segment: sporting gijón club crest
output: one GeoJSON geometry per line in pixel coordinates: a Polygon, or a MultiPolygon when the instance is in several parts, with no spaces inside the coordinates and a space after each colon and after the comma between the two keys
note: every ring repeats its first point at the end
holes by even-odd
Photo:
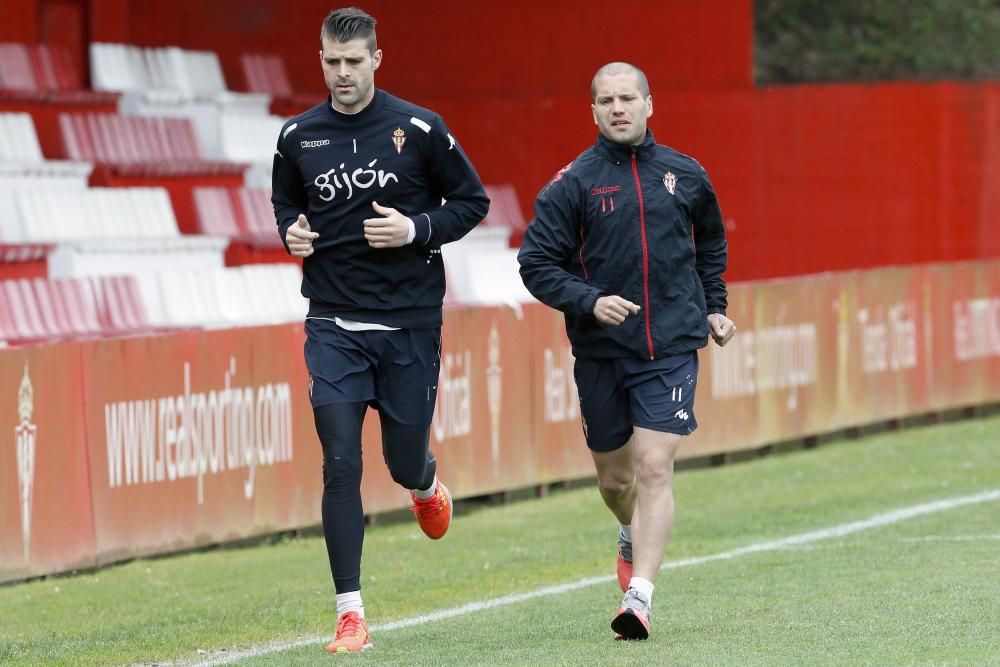
{"type": "Polygon", "coordinates": [[[676,183],[677,181],[676,176],[669,171],[663,176],[663,183],[665,187],[671,195],[675,194],[676,183]]]}
{"type": "Polygon", "coordinates": [[[18,412],[20,420],[15,429],[16,453],[18,478],[19,504],[22,526],[23,548],[25,561],[29,559],[32,496],[35,462],[37,426],[31,422],[33,410],[33,388],[28,372],[28,366],[26,362],[18,394],[18,412]]]}

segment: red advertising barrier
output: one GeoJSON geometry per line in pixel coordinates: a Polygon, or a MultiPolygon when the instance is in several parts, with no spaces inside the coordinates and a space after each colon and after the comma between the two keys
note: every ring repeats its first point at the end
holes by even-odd
{"type": "Polygon", "coordinates": [[[0,581],[21,578],[92,565],[96,562],[87,451],[84,428],[84,400],[79,346],[70,343],[0,352],[0,516],[0,581]]]}
{"type": "Polygon", "coordinates": [[[678,453],[680,457],[704,456],[732,450],[736,442],[759,444],[757,426],[758,398],[755,380],[756,357],[753,352],[755,338],[753,334],[755,291],[752,284],[729,285],[729,306],[727,314],[737,324],[737,334],[725,348],[719,348],[712,344],[699,352],[699,369],[694,408],[699,427],[695,433],[684,441],[678,453]]]}
{"type": "Polygon", "coordinates": [[[99,562],[220,542],[317,523],[320,489],[317,450],[312,449],[311,414],[305,387],[306,376],[301,358],[301,327],[286,326],[209,332],[187,332],[168,336],[102,341],[82,345],[87,440],[89,446],[95,541],[99,562]]]}
{"type": "MultiPolygon", "coordinates": [[[[322,459],[307,395],[301,324],[207,332],[190,331],[152,337],[80,342],[0,351],[0,421],[9,446],[0,446],[0,580],[17,579],[318,524],[322,459]]],[[[730,311],[740,330],[729,346],[702,349],[696,410],[700,427],[681,447],[682,458],[729,452],[909,415],[1000,400],[1000,260],[815,275],[731,286],[730,311]]],[[[498,307],[446,310],[436,411],[430,435],[441,475],[458,498],[594,475],[583,437],[571,355],[561,314],[534,303],[519,310],[498,307]]],[[[406,507],[409,495],[391,480],[382,459],[377,415],[369,414],[363,433],[365,512],[372,513],[406,507]]]]}

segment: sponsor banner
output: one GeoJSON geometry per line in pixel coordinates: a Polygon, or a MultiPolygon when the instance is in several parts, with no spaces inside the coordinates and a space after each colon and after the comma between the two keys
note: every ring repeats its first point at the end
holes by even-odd
{"type": "Polygon", "coordinates": [[[477,495],[534,484],[534,449],[531,445],[530,421],[532,405],[526,398],[532,394],[530,369],[524,361],[529,355],[528,323],[523,314],[506,307],[484,307],[446,311],[442,355],[442,369],[431,436],[432,447],[437,455],[442,476],[456,495],[477,495]],[[456,472],[453,488],[451,470],[456,472]]]}
{"type": "Polygon", "coordinates": [[[754,357],[755,387],[758,394],[758,443],[774,442],[828,429],[836,388],[836,357],[827,351],[836,349],[837,315],[835,308],[836,280],[830,273],[790,280],[771,281],[754,284],[754,329],[745,335],[753,340],[742,344],[751,349],[754,357]]]}
{"type": "Polygon", "coordinates": [[[699,351],[699,370],[694,409],[699,426],[695,433],[684,440],[678,454],[681,459],[730,451],[737,442],[760,443],[757,418],[758,404],[754,315],[754,291],[751,284],[742,283],[729,286],[729,306],[727,314],[737,326],[737,333],[723,349],[710,340],[705,348],[699,351]]]}
{"type": "Polygon", "coordinates": [[[848,343],[843,352],[852,367],[849,386],[831,408],[842,408],[835,425],[842,426],[861,424],[928,410],[933,335],[929,328],[934,306],[926,290],[927,278],[925,268],[889,268],[845,274],[840,282],[848,284],[844,291],[849,304],[848,343]]]}
{"type": "MultiPolygon", "coordinates": [[[[153,337],[66,343],[0,352],[0,580],[14,579],[319,524],[323,460],[309,403],[301,324],[207,332],[191,331],[153,337]]],[[[895,417],[1000,400],[1000,260],[848,272],[731,286],[730,314],[740,330],[726,349],[711,344],[699,353],[701,367],[695,407],[700,428],[679,450],[682,458],[733,451],[895,417]]],[[[595,475],[583,434],[571,353],[561,313],[533,303],[518,311],[506,307],[446,310],[435,411],[429,440],[443,480],[460,497],[595,475]]],[[[369,413],[362,433],[365,468],[362,490],[366,514],[407,507],[409,495],[391,480],[383,459],[377,414],[369,413]]]]}
{"type": "Polygon", "coordinates": [[[977,306],[979,310],[973,318],[977,325],[980,338],[985,338],[986,343],[979,343],[986,349],[984,369],[988,382],[985,395],[981,397],[979,402],[986,402],[997,399],[1000,395],[1000,260],[985,262],[985,280],[988,290],[984,297],[988,299],[988,304],[977,306]]]}
{"type": "Polygon", "coordinates": [[[100,341],[83,345],[84,390],[86,397],[86,433],[89,450],[97,555],[99,562],[225,541],[317,522],[320,484],[316,473],[318,458],[308,445],[315,440],[305,427],[311,415],[305,390],[300,327],[285,326],[208,332],[184,332],[167,336],[100,341]]]}
{"type": "Polygon", "coordinates": [[[532,438],[534,445],[535,481],[539,484],[596,475],[594,465],[584,438],[578,394],[573,371],[575,362],[565,330],[565,321],[562,314],[539,304],[532,304],[524,308],[530,340],[528,364],[531,372],[532,438]]]}
{"type": "Polygon", "coordinates": [[[935,308],[932,325],[935,358],[933,366],[932,405],[936,410],[958,407],[996,400],[1000,393],[1000,281],[1000,260],[927,266],[929,288],[935,308]]]}
{"type": "Polygon", "coordinates": [[[0,352],[0,538],[0,581],[16,579],[91,566],[95,563],[94,537],[84,425],[80,354],[77,344],[58,344],[49,346],[7,350],[0,352]]]}

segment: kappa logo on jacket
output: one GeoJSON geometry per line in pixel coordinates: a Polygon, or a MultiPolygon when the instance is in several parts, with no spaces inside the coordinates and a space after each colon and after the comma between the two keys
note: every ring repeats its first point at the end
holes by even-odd
{"type": "Polygon", "coordinates": [[[330,144],[332,142],[328,139],[322,139],[324,140],[305,141],[301,141],[300,144],[301,148],[315,148],[325,146],[330,144]]]}
{"type": "Polygon", "coordinates": [[[590,190],[591,196],[601,196],[601,213],[609,213],[615,211],[615,193],[622,191],[622,186],[618,185],[612,186],[595,187],[590,190]]]}

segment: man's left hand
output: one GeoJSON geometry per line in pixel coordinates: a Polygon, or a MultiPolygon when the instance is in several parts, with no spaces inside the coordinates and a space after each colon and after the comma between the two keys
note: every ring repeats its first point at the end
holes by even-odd
{"type": "Polygon", "coordinates": [[[708,315],[708,320],[710,327],[710,333],[716,344],[721,347],[726,345],[736,332],[736,326],[729,318],[722,314],[718,313],[713,313],[708,315]]]}
{"type": "Polygon", "coordinates": [[[382,206],[373,201],[372,206],[376,213],[383,217],[370,218],[363,221],[365,238],[372,248],[393,248],[405,245],[408,237],[411,223],[409,218],[403,215],[395,209],[382,206]]]}

